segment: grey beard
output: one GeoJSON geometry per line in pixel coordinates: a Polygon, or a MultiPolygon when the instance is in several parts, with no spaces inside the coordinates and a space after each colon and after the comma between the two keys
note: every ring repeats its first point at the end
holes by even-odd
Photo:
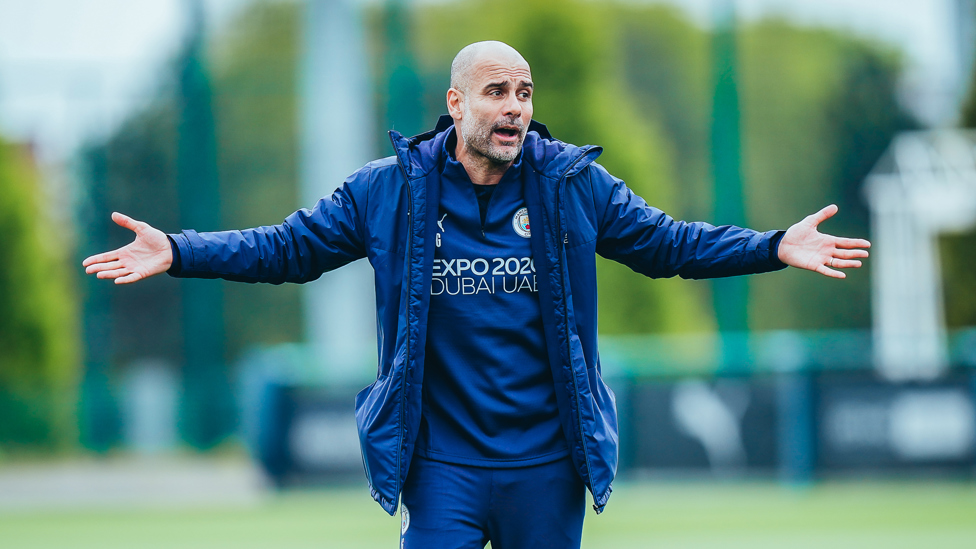
{"type": "MultiPolygon", "coordinates": [[[[515,160],[521,150],[523,136],[514,147],[496,147],[491,140],[494,131],[499,124],[494,124],[481,132],[469,115],[461,122],[461,134],[465,147],[475,151],[492,162],[498,164],[506,164],[515,160]]],[[[515,120],[507,123],[519,126],[520,136],[523,131],[521,121],[515,120]]]]}

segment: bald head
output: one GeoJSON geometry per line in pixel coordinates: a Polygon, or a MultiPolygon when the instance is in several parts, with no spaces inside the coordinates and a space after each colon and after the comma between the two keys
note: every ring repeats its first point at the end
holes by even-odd
{"type": "Polygon", "coordinates": [[[533,113],[532,103],[533,85],[529,65],[519,53],[509,45],[495,41],[473,43],[462,49],[452,63],[451,86],[446,95],[448,111],[454,120],[458,138],[455,156],[464,166],[476,184],[495,184],[519,154],[533,113]]]}
{"type": "Polygon", "coordinates": [[[468,93],[473,74],[480,63],[487,61],[499,62],[514,65],[523,65],[528,69],[528,64],[517,50],[500,41],[483,41],[470,44],[462,49],[453,60],[451,67],[451,87],[464,93],[468,93]]]}

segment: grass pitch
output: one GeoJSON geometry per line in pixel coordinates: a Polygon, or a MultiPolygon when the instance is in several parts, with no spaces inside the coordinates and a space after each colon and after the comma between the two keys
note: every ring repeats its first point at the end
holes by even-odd
{"type": "MultiPolygon", "coordinates": [[[[704,549],[828,548],[835,549],[882,547],[886,549],[912,548],[971,549],[976,546],[976,483],[928,483],[908,481],[879,483],[831,483],[803,489],[789,489],[770,483],[631,483],[618,486],[604,514],[586,518],[583,547],[625,549],[635,548],[704,549]]],[[[0,547],[13,549],[56,548],[279,549],[331,548],[346,549],[391,549],[398,547],[399,517],[388,517],[361,488],[321,491],[298,491],[272,495],[257,505],[183,509],[102,509],[59,511],[6,512],[0,515],[0,547]]]]}

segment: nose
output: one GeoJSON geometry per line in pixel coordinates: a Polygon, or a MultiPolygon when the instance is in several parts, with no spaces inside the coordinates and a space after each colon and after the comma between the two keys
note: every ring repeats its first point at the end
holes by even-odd
{"type": "Polygon", "coordinates": [[[508,94],[504,106],[504,110],[503,114],[506,116],[517,117],[521,116],[522,108],[521,102],[518,100],[517,93],[512,93],[508,94]]]}

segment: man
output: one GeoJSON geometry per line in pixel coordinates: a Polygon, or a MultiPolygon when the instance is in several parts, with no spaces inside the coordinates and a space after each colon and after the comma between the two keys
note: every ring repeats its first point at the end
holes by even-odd
{"type": "Polygon", "coordinates": [[[617,420],[613,394],[602,381],[597,347],[595,253],[619,261],[646,276],[700,278],[765,272],[791,265],[843,279],[841,269],[859,266],[869,242],[820,234],[817,225],[837,212],[831,205],[782,232],[759,233],[747,229],[680,222],[651,207],[595,162],[600,147],[578,147],[553,140],[544,126],[532,120],[533,85],[529,66],[517,51],[500,42],[480,42],[463,48],[452,64],[447,116],[431,132],[408,139],[390,132],[396,156],[367,164],[311,210],[299,210],[277,226],[202,235],[190,230],[170,236],[115,212],[113,220],[137,233],[133,244],[85,259],[86,272],[127,284],[168,270],[174,276],[282,283],[307,281],[364,256],[375,269],[379,358],[378,379],[356,397],[356,414],[366,472],[373,497],[392,515],[402,497],[402,547],[483,547],[490,540],[495,548],[579,547],[587,487],[598,513],[606,506],[617,464],[617,420]]]}

